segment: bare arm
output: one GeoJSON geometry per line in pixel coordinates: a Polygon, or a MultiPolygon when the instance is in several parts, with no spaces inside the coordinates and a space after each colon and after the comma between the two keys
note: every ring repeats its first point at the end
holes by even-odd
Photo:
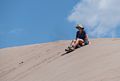
{"type": "Polygon", "coordinates": [[[86,33],[85,40],[88,40],[88,35],[86,33]]]}

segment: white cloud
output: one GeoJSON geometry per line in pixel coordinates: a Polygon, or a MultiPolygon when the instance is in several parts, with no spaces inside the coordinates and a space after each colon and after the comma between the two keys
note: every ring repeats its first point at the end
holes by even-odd
{"type": "Polygon", "coordinates": [[[71,22],[75,22],[75,24],[81,23],[85,26],[88,31],[89,36],[94,37],[114,37],[118,36],[116,34],[116,30],[118,29],[118,25],[120,25],[119,22],[120,24],[120,0],[83,0],[79,2],[73,9],[71,14],[69,15],[68,20],[71,22]]]}

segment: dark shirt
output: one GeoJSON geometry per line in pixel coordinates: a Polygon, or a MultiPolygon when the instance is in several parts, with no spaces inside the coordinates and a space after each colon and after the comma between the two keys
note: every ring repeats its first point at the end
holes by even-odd
{"type": "Polygon", "coordinates": [[[86,32],[84,30],[80,35],[80,31],[77,31],[76,36],[76,40],[77,38],[85,40],[86,34],[86,32]]]}

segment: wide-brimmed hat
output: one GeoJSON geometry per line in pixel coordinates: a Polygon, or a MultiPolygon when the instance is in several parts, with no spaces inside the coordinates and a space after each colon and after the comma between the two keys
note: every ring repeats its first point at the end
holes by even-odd
{"type": "Polygon", "coordinates": [[[84,26],[81,24],[77,24],[76,27],[77,29],[81,29],[79,28],[84,29],[84,26]]]}

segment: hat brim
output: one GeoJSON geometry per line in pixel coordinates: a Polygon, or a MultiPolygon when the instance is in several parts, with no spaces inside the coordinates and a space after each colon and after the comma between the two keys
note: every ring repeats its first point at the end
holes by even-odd
{"type": "Polygon", "coordinates": [[[85,28],[79,27],[75,27],[78,29],[83,29],[85,28]]]}

